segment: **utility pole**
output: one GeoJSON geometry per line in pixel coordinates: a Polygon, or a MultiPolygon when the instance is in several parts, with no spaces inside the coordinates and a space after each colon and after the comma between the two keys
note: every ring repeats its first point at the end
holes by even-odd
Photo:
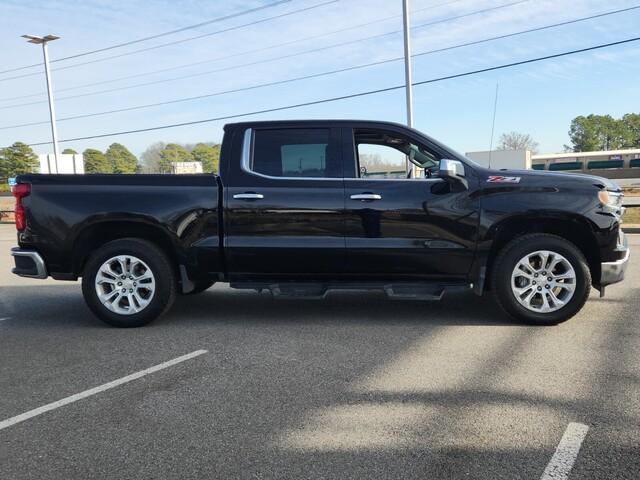
{"type": "MultiPolygon", "coordinates": [[[[412,84],[411,49],[411,43],[410,32],[411,28],[410,19],[410,11],[409,0],[402,0],[403,14],[404,51],[405,77],[406,108],[407,120],[407,126],[411,128],[413,127],[412,84]]],[[[415,175],[415,170],[407,158],[406,163],[406,170],[408,175],[410,171],[411,168],[415,175]]]]}
{"type": "Polygon", "coordinates": [[[56,172],[54,173],[58,173],[59,152],[57,130],[51,78],[47,44],[51,41],[59,39],[60,37],[53,35],[47,35],[42,37],[31,35],[22,35],[22,37],[27,39],[29,43],[37,44],[41,44],[43,49],[44,64],[47,88],[52,135],[56,172]]]}

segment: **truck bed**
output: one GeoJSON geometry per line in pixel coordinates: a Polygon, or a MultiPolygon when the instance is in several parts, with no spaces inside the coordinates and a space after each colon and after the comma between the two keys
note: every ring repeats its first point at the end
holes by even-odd
{"type": "Polygon", "coordinates": [[[18,182],[31,183],[31,193],[23,200],[29,227],[18,235],[20,248],[29,248],[37,243],[39,251],[47,258],[50,274],[57,279],[74,279],[81,275],[83,264],[88,254],[99,244],[122,235],[123,230],[128,237],[140,234],[154,238],[193,276],[202,275],[202,270],[195,265],[208,265],[208,271],[222,271],[220,218],[221,188],[219,177],[214,175],[51,175],[30,174],[18,176],[18,182]]]}

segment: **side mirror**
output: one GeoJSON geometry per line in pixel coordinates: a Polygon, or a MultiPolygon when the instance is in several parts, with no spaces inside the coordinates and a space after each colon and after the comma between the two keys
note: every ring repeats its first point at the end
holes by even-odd
{"type": "Polygon", "coordinates": [[[445,159],[441,159],[439,162],[439,177],[452,184],[463,185],[465,189],[468,188],[468,183],[465,177],[464,165],[459,160],[445,159]]]}

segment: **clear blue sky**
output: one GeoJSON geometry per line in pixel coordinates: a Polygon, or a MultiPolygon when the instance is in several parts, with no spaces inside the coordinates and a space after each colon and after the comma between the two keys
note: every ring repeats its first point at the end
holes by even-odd
{"type": "MultiPolygon", "coordinates": [[[[326,50],[248,66],[241,65],[402,29],[401,0],[344,0],[258,24],[170,46],[74,68],[59,68],[215,31],[320,4],[329,0],[292,0],[278,6],[142,43],[52,64],[57,113],[60,118],[206,94],[337,69],[402,56],[402,35],[397,33],[326,50]],[[214,70],[224,70],[184,79],[64,100],[63,96],[89,93],[214,70]],[[196,62],[202,64],[146,75],[150,72],[196,62]],[[93,86],[80,86],[135,75],[139,76],[93,86]],[[344,30],[352,26],[383,19],[372,25],[344,30]],[[250,53],[246,52],[283,43],[287,45],[250,53]]],[[[416,87],[414,91],[415,126],[460,151],[485,150],[489,147],[496,81],[500,86],[495,134],[513,130],[531,134],[545,153],[562,151],[571,118],[590,113],[618,115],[640,111],[640,41],[622,46],[416,87]]],[[[276,0],[129,0],[0,0],[0,71],[42,61],[41,49],[22,40],[20,34],[55,34],[63,37],[50,45],[50,56],[54,59],[179,28],[270,3],[276,0]]],[[[63,139],[248,112],[402,84],[404,75],[401,61],[334,75],[159,107],[59,122],[59,137],[63,139]]],[[[413,68],[414,81],[418,81],[638,36],[639,10],[549,30],[415,58],[413,68]]],[[[435,49],[640,4],[630,0],[530,0],[520,4],[412,30],[413,53],[435,49]]],[[[39,71],[35,68],[0,75],[0,146],[19,140],[30,143],[50,140],[49,124],[8,129],[3,126],[48,120],[44,75],[40,74],[11,80],[5,78],[39,71]],[[27,102],[41,103],[13,108],[4,107],[27,102]],[[38,96],[10,100],[6,99],[33,94],[38,96]]],[[[243,118],[268,119],[295,118],[364,118],[404,122],[404,91],[398,91],[243,118]]],[[[138,156],[153,141],[177,142],[220,141],[224,121],[186,127],[65,143],[61,147],[105,149],[111,142],[122,142],[138,156]]],[[[513,0],[411,0],[413,26],[517,1],[513,0]]],[[[51,146],[34,147],[40,153],[51,151],[51,146]]]]}

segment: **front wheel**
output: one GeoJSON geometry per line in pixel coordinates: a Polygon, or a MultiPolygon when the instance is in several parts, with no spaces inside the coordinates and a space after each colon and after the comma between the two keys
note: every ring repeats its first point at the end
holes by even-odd
{"type": "Polygon", "coordinates": [[[82,290],[86,303],[95,315],[108,324],[118,327],[137,327],[145,325],[165,313],[173,303],[176,293],[176,283],[173,269],[165,253],[152,243],[141,239],[127,238],[110,242],[101,247],[90,257],[85,266],[82,281],[82,290]]]}
{"type": "Polygon", "coordinates": [[[586,259],[579,249],[572,243],[561,237],[549,234],[528,234],[514,240],[504,247],[494,261],[492,283],[498,303],[512,317],[530,324],[543,325],[553,325],[567,320],[579,312],[588,298],[591,286],[591,275],[586,259]]]}

